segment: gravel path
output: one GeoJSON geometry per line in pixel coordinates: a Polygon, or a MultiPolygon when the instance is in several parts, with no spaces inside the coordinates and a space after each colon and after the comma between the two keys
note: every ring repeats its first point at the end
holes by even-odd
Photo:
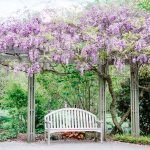
{"type": "Polygon", "coordinates": [[[53,142],[49,145],[46,144],[48,143],[43,142],[29,143],[31,144],[24,142],[13,141],[11,142],[1,142],[0,145],[0,150],[150,150],[150,146],[146,146],[140,145],[131,144],[116,142],[104,142],[103,144],[99,143],[89,142],[73,142],[61,141],[53,142]]]}

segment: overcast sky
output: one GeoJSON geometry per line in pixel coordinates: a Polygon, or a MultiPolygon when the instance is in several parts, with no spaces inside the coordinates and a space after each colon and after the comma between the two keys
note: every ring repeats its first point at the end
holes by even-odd
{"type": "Polygon", "coordinates": [[[58,8],[62,8],[67,7],[67,8],[71,7],[75,5],[80,5],[82,3],[95,1],[93,0],[0,0],[0,18],[4,18],[12,16],[18,11],[22,11],[26,8],[30,10],[37,11],[39,11],[45,8],[51,8],[49,7],[58,8]]]}

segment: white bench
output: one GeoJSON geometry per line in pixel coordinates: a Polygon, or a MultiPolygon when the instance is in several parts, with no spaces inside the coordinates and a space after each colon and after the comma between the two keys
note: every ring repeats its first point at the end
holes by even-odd
{"type": "Polygon", "coordinates": [[[102,130],[103,125],[102,124],[103,122],[99,120],[98,120],[96,116],[90,112],[81,109],[75,108],[64,108],[62,109],[56,110],[51,112],[45,116],[45,140],[47,139],[46,137],[48,137],[48,144],[50,144],[50,136],[52,133],[59,132],[72,132],[77,131],[75,132],[81,131],[79,132],[86,131],[93,131],[101,133],[101,142],[103,141],[102,130]]]}

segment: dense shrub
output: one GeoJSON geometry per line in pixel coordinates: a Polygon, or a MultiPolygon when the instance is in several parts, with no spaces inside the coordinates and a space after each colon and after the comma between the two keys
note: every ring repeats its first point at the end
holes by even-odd
{"type": "MultiPolygon", "coordinates": [[[[2,130],[3,134],[1,134],[1,139],[5,140],[5,139],[10,137],[10,136],[7,135],[9,134],[13,135],[11,137],[15,137],[16,137],[18,133],[23,133],[27,132],[27,101],[28,103],[27,96],[27,91],[22,88],[21,85],[17,84],[12,84],[8,89],[7,87],[6,92],[3,99],[1,103],[2,109],[7,110],[8,110],[10,120],[9,118],[9,120],[5,117],[2,119],[1,117],[2,123],[2,127],[1,132],[2,130]]],[[[35,107],[36,111],[35,122],[36,131],[39,133],[43,132],[44,128],[44,116],[48,111],[47,107],[48,103],[48,101],[40,91],[37,91],[35,95],[36,95],[35,98],[36,105],[35,107]]]]}
{"type": "Polygon", "coordinates": [[[6,116],[0,116],[0,141],[2,141],[6,140],[10,138],[15,138],[17,136],[17,132],[15,130],[12,125],[12,119],[10,117],[6,116]]]}
{"type": "Polygon", "coordinates": [[[22,88],[21,87],[21,86],[17,84],[14,84],[10,85],[7,89],[2,102],[2,108],[6,110],[8,110],[9,113],[12,121],[11,120],[12,128],[16,130],[16,132],[26,132],[26,128],[27,112],[26,114],[27,110],[27,95],[26,91],[22,88]]]}

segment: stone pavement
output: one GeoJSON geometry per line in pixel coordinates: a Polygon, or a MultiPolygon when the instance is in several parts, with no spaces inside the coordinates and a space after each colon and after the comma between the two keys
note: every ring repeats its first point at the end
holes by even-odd
{"type": "Polygon", "coordinates": [[[51,142],[50,146],[49,144],[48,146],[47,143],[43,142],[29,143],[23,142],[13,141],[11,142],[1,142],[0,145],[0,150],[150,150],[150,146],[138,145],[125,143],[117,142],[105,142],[101,144],[102,143],[94,142],[77,142],[61,141],[51,142]]]}

